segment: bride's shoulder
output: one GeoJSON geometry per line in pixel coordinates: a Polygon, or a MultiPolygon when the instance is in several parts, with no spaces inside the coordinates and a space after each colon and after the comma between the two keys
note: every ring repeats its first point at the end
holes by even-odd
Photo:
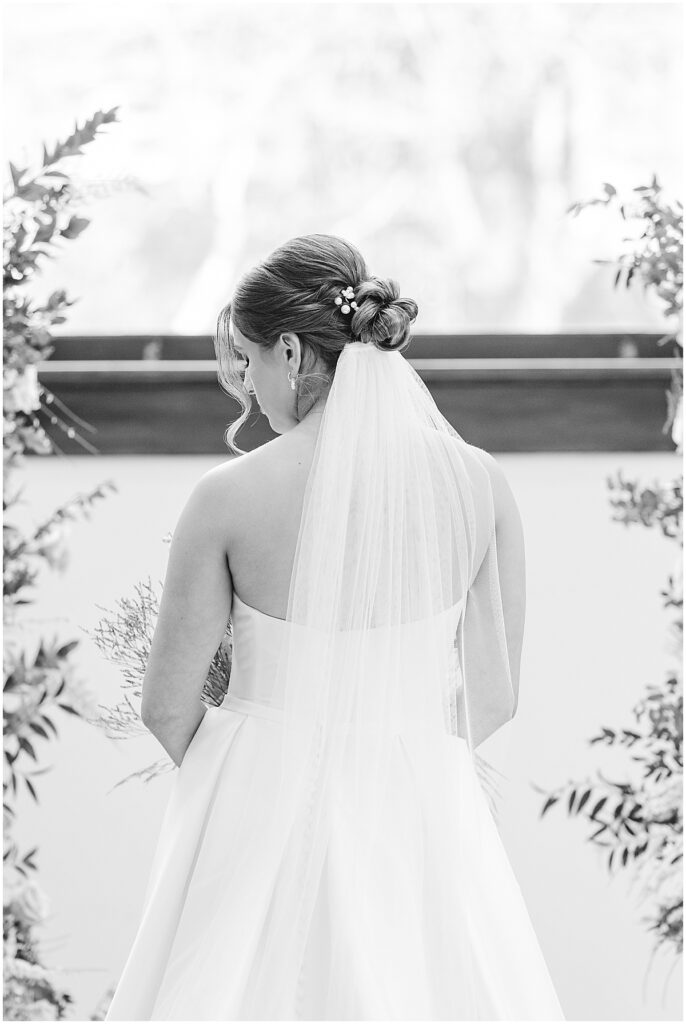
{"type": "Polygon", "coordinates": [[[266,504],[273,505],[283,497],[287,501],[290,492],[297,483],[300,468],[306,460],[304,452],[300,452],[283,434],[244,454],[229,457],[204,473],[196,482],[195,490],[201,492],[207,502],[208,509],[217,509],[223,517],[230,513],[233,518],[242,514],[251,515],[256,508],[266,504]]]}
{"type": "Polygon", "coordinates": [[[502,468],[499,463],[490,452],[475,445],[464,442],[473,459],[484,468],[494,480],[498,475],[502,475],[502,468]]]}
{"type": "Polygon", "coordinates": [[[490,453],[483,449],[471,445],[474,455],[485,469],[487,471],[493,495],[496,519],[502,522],[510,518],[518,518],[519,514],[516,500],[510,483],[501,463],[490,453]]]}
{"type": "Polygon", "coordinates": [[[457,441],[464,459],[470,464],[483,483],[490,491],[493,497],[496,518],[502,521],[509,516],[514,516],[518,515],[515,497],[501,462],[486,450],[459,438],[457,441]]]}
{"type": "Polygon", "coordinates": [[[203,474],[199,480],[207,481],[207,485],[220,487],[224,485],[230,488],[261,474],[270,463],[275,462],[273,447],[282,438],[279,437],[244,453],[230,456],[203,474]]]}
{"type": "Polygon", "coordinates": [[[487,451],[467,441],[460,435],[441,431],[436,434],[443,442],[455,447],[468,467],[475,467],[479,476],[483,476],[483,469],[489,474],[498,474],[499,466],[494,457],[487,451]]]}

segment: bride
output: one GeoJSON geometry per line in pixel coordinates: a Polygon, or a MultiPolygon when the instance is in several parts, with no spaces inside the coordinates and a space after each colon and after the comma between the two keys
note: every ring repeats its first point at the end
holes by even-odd
{"type": "Polygon", "coordinates": [[[426,387],[402,354],[419,308],[391,281],[371,275],[358,249],[335,235],[313,234],[290,239],[242,277],[219,317],[216,344],[220,383],[244,408],[226,436],[237,457],[204,474],[193,489],[174,532],[159,615],[143,686],[142,719],[178,766],[152,864],[139,925],[106,1020],[342,1019],[563,1020],[562,1010],[478,773],[476,747],[516,713],[526,591],[522,529],[513,495],[494,457],[465,441],[441,415],[426,387]],[[231,618],[233,638],[231,678],[221,706],[208,708],[200,698],[210,663],[231,618]],[[254,451],[241,454],[234,441],[249,412],[252,392],[278,437],[254,451]]]}

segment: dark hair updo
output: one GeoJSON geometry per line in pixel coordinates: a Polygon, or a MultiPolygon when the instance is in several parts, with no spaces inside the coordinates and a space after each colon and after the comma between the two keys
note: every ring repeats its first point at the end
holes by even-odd
{"type": "Polygon", "coordinates": [[[415,300],[401,297],[396,281],[370,275],[363,257],[354,245],[337,236],[317,233],[295,237],[281,245],[259,264],[242,275],[235,288],[232,300],[219,312],[215,342],[221,387],[241,403],[243,411],[226,432],[227,443],[238,452],[233,439],[247,419],[250,409],[250,399],[236,366],[237,358],[229,331],[230,318],[251,342],[273,348],[282,332],[292,332],[298,335],[302,348],[302,359],[297,381],[297,416],[301,419],[331,383],[338,358],[346,343],[357,341],[373,344],[383,351],[402,351],[411,341],[410,329],[419,312],[415,300]],[[353,287],[357,307],[344,314],[335,301],[345,287],[353,287]]]}

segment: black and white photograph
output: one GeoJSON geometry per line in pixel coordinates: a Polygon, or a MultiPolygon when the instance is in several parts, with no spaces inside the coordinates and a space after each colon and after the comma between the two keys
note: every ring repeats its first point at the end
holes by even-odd
{"type": "Polygon", "coordinates": [[[215,0],[6,0],[2,3],[4,280],[3,391],[3,751],[3,1021],[677,1021],[683,1019],[683,241],[685,5],[681,2],[403,2],[215,0]]]}

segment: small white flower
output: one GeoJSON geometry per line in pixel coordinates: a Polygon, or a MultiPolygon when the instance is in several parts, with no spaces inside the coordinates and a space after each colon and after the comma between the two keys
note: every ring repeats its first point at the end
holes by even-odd
{"type": "Polygon", "coordinates": [[[35,881],[28,881],[14,897],[12,902],[14,911],[20,919],[30,924],[37,924],[46,919],[51,907],[51,901],[35,881]]]}
{"type": "Polygon", "coordinates": [[[33,364],[28,364],[23,371],[13,379],[9,389],[7,389],[7,375],[5,379],[5,387],[9,392],[5,399],[5,406],[11,411],[20,411],[28,413],[40,408],[40,394],[37,373],[37,367],[33,364]]]}
{"type": "Polygon", "coordinates": [[[334,300],[336,305],[339,306],[342,313],[347,314],[351,311],[351,308],[357,309],[357,305],[354,301],[350,304],[350,300],[354,299],[355,293],[353,286],[347,286],[347,287],[340,289],[340,293],[334,300]],[[344,297],[348,302],[343,301],[344,297]]]}

